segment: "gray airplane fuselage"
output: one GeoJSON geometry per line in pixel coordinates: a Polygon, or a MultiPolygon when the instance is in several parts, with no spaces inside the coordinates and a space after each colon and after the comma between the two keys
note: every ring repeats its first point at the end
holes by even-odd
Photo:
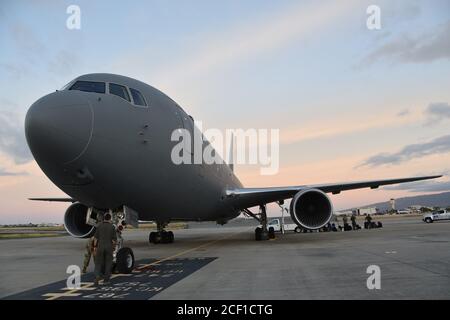
{"type": "Polygon", "coordinates": [[[32,153],[38,164],[51,181],[67,194],[85,205],[101,209],[113,209],[125,205],[138,212],[140,220],[196,220],[225,221],[237,216],[240,212],[228,204],[225,199],[227,189],[239,188],[243,186],[227,164],[175,164],[171,158],[173,147],[180,142],[171,140],[172,133],[176,130],[184,128],[192,133],[194,124],[192,118],[176,103],[160,91],[142,82],[126,77],[109,74],[90,74],[79,77],[73,81],[93,81],[118,84],[139,90],[144,96],[148,106],[139,106],[112,94],[80,91],[66,89],[52,93],[41,98],[30,107],[25,120],[26,137],[32,153]]]}

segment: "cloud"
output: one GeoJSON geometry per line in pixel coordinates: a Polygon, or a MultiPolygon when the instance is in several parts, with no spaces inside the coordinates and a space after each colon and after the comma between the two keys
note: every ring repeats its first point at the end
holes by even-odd
{"type": "Polygon", "coordinates": [[[305,124],[300,127],[296,126],[293,128],[283,128],[281,131],[281,142],[286,144],[309,140],[320,139],[330,137],[336,137],[342,135],[360,133],[375,129],[385,129],[391,127],[396,127],[403,126],[422,121],[423,114],[407,110],[407,112],[403,111],[396,117],[390,111],[389,113],[372,115],[368,118],[362,119],[350,115],[346,115],[341,119],[335,118],[329,121],[326,121],[322,119],[319,121],[315,121],[309,125],[305,124]]]}
{"type": "Polygon", "coordinates": [[[35,33],[32,28],[22,23],[15,23],[9,28],[10,34],[14,43],[15,47],[22,56],[30,63],[40,62],[40,60],[46,51],[46,47],[35,33]]]}
{"type": "Polygon", "coordinates": [[[433,192],[450,191],[450,181],[442,181],[444,182],[436,181],[418,181],[414,182],[391,186],[387,186],[382,189],[389,190],[395,190],[415,192],[433,192]]]}
{"type": "Polygon", "coordinates": [[[394,62],[413,63],[419,63],[430,62],[441,59],[450,59],[450,21],[445,24],[438,26],[433,32],[423,33],[416,37],[412,37],[409,35],[402,35],[385,43],[371,52],[361,61],[361,65],[367,65],[383,59],[389,60],[394,62]]]}
{"type": "Polygon", "coordinates": [[[410,111],[407,109],[405,109],[397,113],[397,115],[398,117],[402,117],[406,116],[410,114],[410,111]]]}
{"type": "Polygon", "coordinates": [[[20,57],[20,62],[4,61],[4,59],[0,59],[0,68],[10,76],[14,77],[19,79],[30,74],[31,70],[37,65],[40,65],[45,58],[46,48],[33,29],[25,24],[20,22],[16,22],[8,26],[6,29],[8,35],[11,40],[12,45],[8,46],[7,50],[14,54],[16,57],[20,57]]]}
{"type": "Polygon", "coordinates": [[[17,79],[19,79],[29,74],[29,69],[24,65],[17,65],[9,63],[0,63],[0,68],[11,76],[17,79]]]}
{"type": "MultiPolygon", "coordinates": [[[[0,151],[13,159],[16,164],[22,164],[32,160],[32,156],[28,148],[26,141],[22,122],[17,114],[10,112],[6,110],[2,110],[0,114],[0,151]]],[[[1,103],[3,104],[6,102],[2,99],[1,103]]]]}
{"type": "Polygon", "coordinates": [[[427,117],[426,125],[427,123],[428,125],[437,123],[445,119],[450,119],[450,106],[448,103],[444,102],[439,102],[437,103],[430,103],[429,105],[424,112],[427,117]]]}
{"type": "Polygon", "coordinates": [[[392,153],[381,153],[377,155],[370,157],[366,160],[360,165],[358,167],[364,166],[375,167],[383,165],[398,164],[413,159],[435,154],[440,154],[450,152],[450,135],[446,135],[437,138],[431,141],[424,143],[414,144],[408,145],[403,148],[398,152],[392,153]]]}
{"type": "Polygon", "coordinates": [[[73,43],[67,43],[64,48],[58,50],[46,47],[42,41],[40,36],[29,26],[24,23],[17,22],[9,27],[9,35],[12,41],[14,52],[21,60],[13,62],[9,61],[5,62],[0,60],[0,68],[9,73],[9,75],[19,78],[30,75],[37,66],[47,66],[47,71],[55,75],[64,76],[72,74],[76,69],[80,67],[80,60],[77,49],[73,43]]]}
{"type": "MultiPolygon", "coordinates": [[[[178,62],[172,63],[170,68],[164,68],[155,79],[166,79],[170,84],[175,78],[180,84],[185,85],[185,80],[200,74],[206,74],[219,67],[232,63],[272,50],[294,43],[304,37],[318,32],[318,30],[349,13],[353,13],[354,8],[360,3],[354,0],[334,2],[325,1],[308,6],[303,4],[292,6],[278,13],[273,13],[271,17],[262,21],[251,21],[246,24],[237,26],[221,34],[216,34],[210,39],[205,39],[203,47],[195,48],[194,52],[185,54],[185,58],[178,62]]],[[[145,60],[149,58],[144,55],[141,59],[145,60]]]]}
{"type": "Polygon", "coordinates": [[[79,64],[79,58],[76,53],[71,51],[65,50],[61,50],[55,54],[53,58],[49,61],[48,66],[48,71],[54,74],[59,75],[69,75],[73,73],[77,68],[79,64]]]}
{"type": "Polygon", "coordinates": [[[422,13],[422,9],[420,4],[412,1],[389,1],[389,6],[383,10],[385,6],[382,6],[382,17],[383,25],[388,26],[396,26],[402,24],[410,24],[414,20],[420,17],[422,13]]]}
{"type": "Polygon", "coordinates": [[[28,175],[28,173],[21,171],[23,172],[11,172],[3,168],[0,168],[0,177],[11,176],[21,176],[28,175]]]}

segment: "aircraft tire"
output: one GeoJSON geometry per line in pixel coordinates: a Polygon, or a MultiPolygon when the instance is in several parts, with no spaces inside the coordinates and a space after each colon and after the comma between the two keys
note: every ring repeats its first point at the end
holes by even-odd
{"type": "Polygon", "coordinates": [[[168,231],[162,231],[160,237],[160,243],[169,243],[174,242],[170,240],[172,239],[171,236],[171,232],[173,237],[173,233],[171,231],[167,232],[168,231]]]}
{"type": "Polygon", "coordinates": [[[154,239],[155,237],[154,232],[150,232],[149,235],[149,243],[154,243],[154,239]]]}
{"type": "Polygon", "coordinates": [[[158,244],[163,242],[163,234],[160,232],[155,232],[155,242],[153,243],[158,244]]]}
{"type": "Polygon", "coordinates": [[[168,235],[169,243],[173,243],[174,241],[174,233],[172,231],[168,231],[168,235]]]}
{"type": "Polygon", "coordinates": [[[275,239],[275,231],[273,227],[270,227],[268,233],[269,239],[275,239]]]}
{"type": "Polygon", "coordinates": [[[256,241],[260,241],[261,239],[262,228],[258,227],[255,230],[255,239],[256,241]]]}
{"type": "Polygon", "coordinates": [[[270,232],[266,231],[261,230],[261,240],[269,240],[269,233],[270,232]]]}
{"type": "Polygon", "coordinates": [[[149,242],[155,244],[161,243],[162,241],[162,237],[160,233],[158,232],[150,232],[149,238],[149,242]]]}
{"type": "Polygon", "coordinates": [[[127,274],[131,273],[134,267],[135,262],[134,255],[132,249],[127,247],[123,247],[117,252],[116,261],[116,267],[118,272],[123,274],[127,274]]]}

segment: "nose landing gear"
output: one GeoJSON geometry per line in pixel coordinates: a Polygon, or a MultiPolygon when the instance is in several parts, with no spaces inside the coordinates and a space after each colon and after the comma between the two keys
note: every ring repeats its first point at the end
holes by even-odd
{"type": "Polygon", "coordinates": [[[112,217],[112,221],[115,227],[117,239],[115,248],[113,254],[113,266],[112,270],[123,274],[127,274],[131,273],[134,267],[135,263],[135,259],[134,254],[131,248],[123,246],[124,240],[122,236],[122,232],[127,225],[125,217],[125,213],[122,211],[118,211],[108,210],[112,217]]]}

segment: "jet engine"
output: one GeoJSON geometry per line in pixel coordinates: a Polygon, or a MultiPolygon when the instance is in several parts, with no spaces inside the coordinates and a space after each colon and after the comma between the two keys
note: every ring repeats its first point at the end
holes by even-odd
{"type": "Polygon", "coordinates": [[[304,189],[306,190],[299,191],[293,198],[290,205],[290,214],[294,222],[301,227],[308,229],[318,229],[326,225],[331,219],[333,212],[332,204],[328,196],[320,190],[316,189],[304,189]]]}
{"type": "Polygon", "coordinates": [[[78,202],[73,204],[66,210],[64,218],[64,225],[67,232],[72,236],[78,238],[88,238],[94,235],[95,231],[95,226],[87,224],[87,217],[89,209],[88,207],[78,202]]]}

